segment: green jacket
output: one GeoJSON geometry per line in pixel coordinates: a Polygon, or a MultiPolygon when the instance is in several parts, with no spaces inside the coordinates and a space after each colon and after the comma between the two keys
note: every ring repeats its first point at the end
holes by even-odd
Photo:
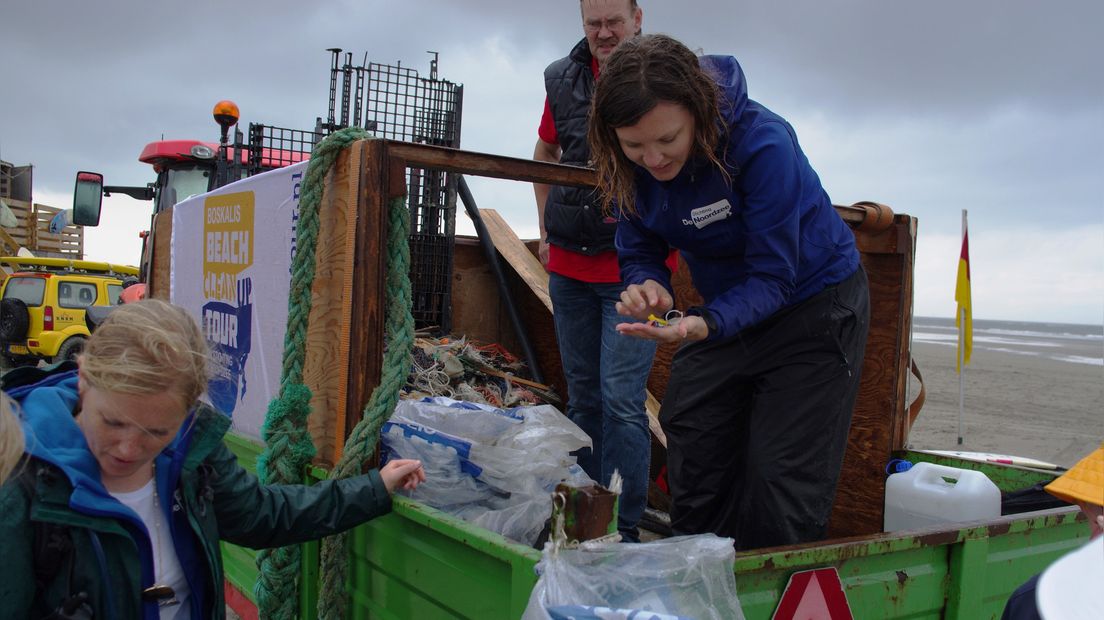
{"type": "MultiPolygon", "coordinates": [[[[0,487],[0,618],[36,618],[49,614],[74,592],[88,592],[94,618],[156,618],[156,604],[142,604],[140,591],[152,584],[142,579],[150,553],[146,532],[125,519],[105,515],[80,498],[88,482],[72,472],[72,465],[48,449],[59,444],[52,437],[80,432],[70,417],[41,415],[39,403],[23,400],[32,463],[27,472],[0,487]],[[63,524],[71,537],[74,551],[62,555],[64,562],[40,588],[36,586],[35,537],[44,530],[34,522],[63,524]]],[[[195,543],[184,547],[194,552],[194,557],[179,554],[193,591],[193,618],[225,618],[222,569],[219,540],[255,549],[296,544],[341,532],[391,510],[391,499],[376,469],[364,476],[312,485],[264,485],[238,465],[235,457],[221,441],[231,421],[208,407],[201,407],[182,458],[158,457],[157,477],[160,489],[176,480],[173,505],[188,527],[172,528],[178,551],[186,539],[195,543]]],[[[67,393],[68,383],[56,381],[46,388],[67,393]]],[[[95,500],[106,506],[115,499],[106,496],[95,500]]]]}

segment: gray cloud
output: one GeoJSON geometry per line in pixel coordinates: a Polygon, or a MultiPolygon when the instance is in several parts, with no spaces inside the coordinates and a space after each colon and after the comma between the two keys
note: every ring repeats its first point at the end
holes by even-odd
{"type": "MultiPolygon", "coordinates": [[[[738,56],[747,74],[751,96],[789,118],[836,202],[875,198],[921,218],[923,234],[957,234],[960,209],[970,208],[972,226],[988,230],[1065,230],[1104,223],[1104,203],[1099,185],[1104,137],[1104,80],[1100,76],[1104,4],[1095,0],[932,0],[920,3],[891,0],[784,0],[764,2],[642,0],[646,32],[668,32],[695,48],[738,56]]],[[[542,98],[541,67],[563,54],[581,34],[575,1],[437,0],[298,3],[289,0],[175,3],[115,1],[88,3],[8,1],[0,19],[0,56],[5,60],[0,86],[0,157],[18,164],[35,163],[37,191],[67,193],[78,168],[103,171],[111,183],[139,185],[153,176],[136,158],[145,143],[160,138],[216,138],[209,111],[217,99],[232,98],[241,106],[243,120],[305,129],[326,112],[329,58],[324,49],[338,46],[375,61],[428,69],[427,49],[441,51],[441,77],[465,83],[465,146],[519,157],[530,154],[542,98]]],[[[513,214],[520,228],[534,227],[529,188],[483,185],[480,202],[513,214]]]]}

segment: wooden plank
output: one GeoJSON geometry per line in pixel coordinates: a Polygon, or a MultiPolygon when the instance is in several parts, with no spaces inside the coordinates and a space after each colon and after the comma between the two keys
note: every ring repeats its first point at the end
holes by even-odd
{"type": "Polygon", "coordinates": [[[551,313],[553,309],[548,289],[549,276],[538,258],[527,248],[497,211],[490,209],[480,209],[480,214],[496,249],[533,291],[551,313]]]}
{"type": "Polygon", "coordinates": [[[662,404],[655,398],[651,392],[646,391],[646,397],[645,408],[648,416],[649,428],[654,438],[666,449],[667,445],[667,441],[659,420],[658,415],[662,404]]]}
{"type": "Polygon", "coordinates": [[[22,246],[33,250],[36,227],[33,207],[32,203],[12,198],[5,198],[5,202],[17,220],[17,226],[7,229],[13,238],[22,246]]]}
{"type": "Polygon", "coordinates": [[[0,248],[5,256],[15,256],[22,245],[8,233],[7,229],[0,228],[0,248]]]}
{"type": "Polygon", "coordinates": [[[49,224],[53,217],[63,209],[12,198],[3,199],[18,222],[16,226],[4,230],[10,239],[3,240],[10,245],[13,241],[19,247],[25,247],[39,256],[51,256],[76,259],[83,259],[84,234],[83,227],[68,226],[60,233],[50,233],[49,224]]]}
{"type": "MultiPolygon", "coordinates": [[[[597,176],[593,169],[542,162],[526,159],[479,153],[437,146],[388,140],[386,144],[391,158],[403,160],[404,165],[413,168],[431,168],[471,175],[539,183],[585,187],[594,187],[597,183],[597,176]]],[[[858,227],[873,216],[873,209],[857,204],[849,206],[834,206],[842,219],[853,227],[858,227]]]]}
{"type": "Polygon", "coordinates": [[[520,351],[520,345],[507,320],[501,296],[489,293],[496,290],[496,282],[478,240],[471,237],[456,236],[453,249],[452,293],[451,297],[453,326],[456,334],[484,343],[498,343],[511,352],[520,351]]]}
{"type": "Polygon", "coordinates": [[[596,178],[594,171],[588,168],[553,164],[526,159],[471,152],[443,147],[387,140],[391,157],[403,159],[409,168],[430,168],[472,175],[521,181],[564,185],[595,186],[596,178]]]}
{"type": "Polygon", "coordinates": [[[901,242],[901,238],[900,230],[896,227],[892,227],[887,230],[868,233],[855,231],[856,245],[860,252],[874,254],[894,254],[898,253],[898,247],[901,242]]]}
{"type": "Polygon", "coordinates": [[[353,274],[347,397],[345,426],[342,441],[361,419],[369,397],[380,381],[384,348],[387,259],[387,238],[389,227],[387,197],[390,192],[390,175],[391,167],[386,146],[382,140],[365,141],[362,157],[360,190],[357,202],[355,265],[353,274]]]}
{"type": "Polygon", "coordinates": [[[13,165],[7,162],[0,161],[0,198],[8,198],[11,196],[12,182],[12,171],[13,165]]]}
{"type": "Polygon", "coordinates": [[[342,456],[347,398],[347,385],[343,373],[334,370],[348,366],[352,285],[355,249],[356,213],[363,145],[357,142],[338,155],[333,170],[326,178],[320,207],[318,240],[315,254],[316,266],[311,292],[312,303],[308,327],[303,376],[304,384],[312,391],[311,410],[308,427],[317,451],[314,464],[331,468],[342,456]]]}
{"type": "Polygon", "coordinates": [[[152,259],[148,276],[148,295],[169,302],[172,223],[172,208],[170,207],[153,216],[151,227],[151,237],[147,238],[143,248],[152,251],[152,259]]]}
{"type": "Polygon", "coordinates": [[[904,449],[907,445],[911,423],[908,411],[908,399],[911,365],[912,303],[914,298],[915,276],[915,248],[917,229],[917,222],[915,218],[902,219],[902,225],[897,227],[902,240],[898,245],[902,262],[902,284],[900,294],[902,311],[902,318],[898,332],[897,387],[893,424],[890,446],[892,450],[904,449]]]}

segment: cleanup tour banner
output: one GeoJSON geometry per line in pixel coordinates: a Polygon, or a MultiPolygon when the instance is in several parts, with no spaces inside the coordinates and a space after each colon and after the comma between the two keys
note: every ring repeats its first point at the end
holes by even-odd
{"type": "Polygon", "coordinates": [[[191,312],[200,323],[212,353],[213,366],[207,399],[232,420],[233,430],[259,440],[268,404],[278,394],[289,298],[291,260],[294,252],[300,186],[308,162],[304,162],[238,181],[212,192],[186,199],[173,207],[171,251],[170,300],[191,312]]]}

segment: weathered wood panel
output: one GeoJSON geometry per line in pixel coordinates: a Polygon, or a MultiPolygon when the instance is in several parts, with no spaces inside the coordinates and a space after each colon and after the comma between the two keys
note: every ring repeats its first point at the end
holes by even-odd
{"type": "Polygon", "coordinates": [[[12,174],[13,166],[8,162],[0,161],[0,198],[10,198],[12,193],[12,174]]]}
{"type": "Polygon", "coordinates": [[[451,299],[454,335],[467,337],[483,343],[499,343],[510,352],[520,356],[521,348],[514,331],[509,323],[504,303],[497,293],[497,284],[479,241],[475,238],[457,236],[453,250],[453,282],[451,299]]]}
{"type": "Polygon", "coordinates": [[[892,229],[874,235],[856,234],[870,285],[871,319],[859,392],[829,529],[829,537],[837,537],[870,534],[882,531],[884,504],[885,465],[892,450],[903,448],[905,437],[897,430],[907,423],[905,383],[908,369],[908,332],[911,321],[912,277],[912,256],[914,219],[899,214],[892,229]]]}
{"type": "Polygon", "coordinates": [[[83,259],[83,227],[71,225],[67,226],[57,233],[50,232],[50,222],[63,209],[35,203],[33,207],[33,215],[34,223],[31,249],[39,256],[53,256],[78,259],[83,259]]]}
{"type": "Polygon", "coordinates": [[[552,312],[552,302],[548,291],[549,275],[538,258],[518,237],[497,211],[490,209],[481,209],[480,214],[496,249],[513,269],[528,285],[541,302],[545,305],[548,311],[552,312]]]}
{"type": "Polygon", "coordinates": [[[342,441],[362,418],[363,408],[380,380],[384,347],[387,259],[387,237],[389,229],[387,206],[396,189],[401,192],[401,179],[406,178],[402,170],[392,170],[392,163],[382,140],[371,140],[363,143],[360,189],[357,201],[355,255],[351,298],[350,349],[347,379],[347,396],[345,412],[345,427],[340,436],[342,441]],[[392,175],[400,178],[399,187],[393,188],[391,182],[392,175]]]}
{"type": "Polygon", "coordinates": [[[153,252],[149,261],[150,267],[150,272],[147,276],[148,288],[148,296],[169,301],[171,256],[172,222],[172,207],[157,214],[153,217],[151,228],[151,236],[146,239],[144,250],[153,252]]]}
{"type": "Polygon", "coordinates": [[[4,198],[18,225],[4,229],[12,241],[34,252],[36,256],[67,258],[80,260],[84,258],[83,250],[84,228],[76,226],[67,226],[59,233],[49,232],[49,225],[54,216],[63,209],[11,198],[4,198]]]}
{"type": "Polygon", "coordinates": [[[308,426],[317,451],[314,463],[329,468],[340,459],[343,449],[348,386],[342,370],[349,365],[353,276],[356,236],[356,217],[361,178],[361,161],[364,143],[357,143],[340,153],[330,174],[326,176],[323,196],[319,211],[319,232],[315,255],[316,267],[311,291],[312,303],[308,324],[303,376],[304,385],[312,390],[311,410],[308,426]]]}

